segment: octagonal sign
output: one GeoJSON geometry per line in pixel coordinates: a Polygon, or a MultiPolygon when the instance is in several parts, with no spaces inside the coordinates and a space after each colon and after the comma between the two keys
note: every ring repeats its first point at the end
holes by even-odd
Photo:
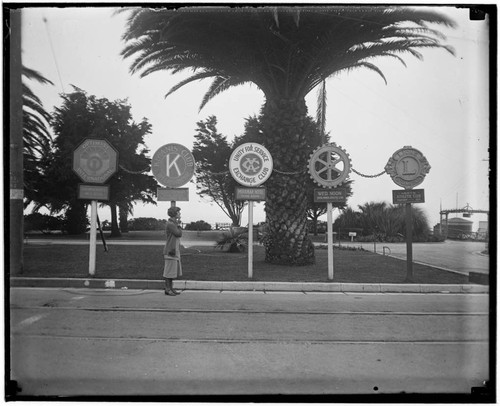
{"type": "Polygon", "coordinates": [[[103,139],[89,139],[84,140],[75,150],[73,154],[73,169],[83,182],[89,183],[103,184],[117,171],[118,153],[108,141],[103,139]]]}

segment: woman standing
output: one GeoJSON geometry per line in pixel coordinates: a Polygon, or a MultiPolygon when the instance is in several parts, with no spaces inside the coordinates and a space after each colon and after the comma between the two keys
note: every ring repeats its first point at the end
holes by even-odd
{"type": "Polygon", "coordinates": [[[168,209],[167,213],[169,217],[166,228],[166,242],[163,253],[165,262],[163,276],[165,279],[165,295],[173,296],[181,294],[173,288],[173,280],[179,276],[182,276],[182,270],[180,252],[180,238],[182,235],[182,231],[180,227],[180,207],[172,207],[168,209]]]}

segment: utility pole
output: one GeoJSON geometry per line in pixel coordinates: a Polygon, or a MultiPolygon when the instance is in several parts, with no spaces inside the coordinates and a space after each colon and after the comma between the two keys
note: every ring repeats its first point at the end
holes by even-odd
{"type": "Polygon", "coordinates": [[[10,146],[9,150],[10,176],[10,262],[10,274],[14,276],[23,272],[23,237],[24,233],[23,210],[24,187],[23,170],[23,122],[22,99],[22,71],[21,48],[21,10],[11,9],[9,12],[9,19],[8,36],[10,33],[9,50],[10,57],[8,77],[9,85],[9,124],[10,146]]]}

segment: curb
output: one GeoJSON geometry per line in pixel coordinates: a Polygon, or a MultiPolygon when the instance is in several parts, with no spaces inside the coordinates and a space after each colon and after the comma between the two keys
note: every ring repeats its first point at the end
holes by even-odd
{"type": "MultiPolygon", "coordinates": [[[[338,292],[347,293],[352,292],[379,293],[489,293],[489,286],[474,284],[398,284],[382,283],[378,284],[348,283],[297,282],[264,282],[242,281],[204,281],[174,280],[174,288],[183,290],[242,291],[252,291],[319,292],[338,292]]],[[[160,280],[112,279],[113,280],[86,278],[36,278],[10,277],[10,287],[35,287],[60,288],[120,289],[164,290],[164,282],[160,280]]]]}

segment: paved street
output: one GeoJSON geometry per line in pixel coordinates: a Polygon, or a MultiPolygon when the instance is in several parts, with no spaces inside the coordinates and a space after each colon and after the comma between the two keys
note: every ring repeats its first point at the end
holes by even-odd
{"type": "MultiPolygon", "coordinates": [[[[447,240],[442,243],[413,243],[413,261],[452,270],[467,275],[471,272],[489,273],[489,256],[480,254],[485,250],[485,243],[473,241],[461,241],[447,240]]],[[[383,253],[386,246],[385,253],[394,257],[406,260],[406,243],[376,243],[375,248],[373,243],[354,243],[343,243],[341,244],[357,247],[361,246],[365,249],[374,252],[383,253]]]]}
{"type": "Polygon", "coordinates": [[[161,291],[21,288],[11,288],[11,377],[19,382],[23,395],[126,395],[251,394],[300,393],[304,394],[397,393],[470,393],[471,388],[488,379],[488,294],[378,294],[186,291],[174,298],[165,296],[161,291]]]}

